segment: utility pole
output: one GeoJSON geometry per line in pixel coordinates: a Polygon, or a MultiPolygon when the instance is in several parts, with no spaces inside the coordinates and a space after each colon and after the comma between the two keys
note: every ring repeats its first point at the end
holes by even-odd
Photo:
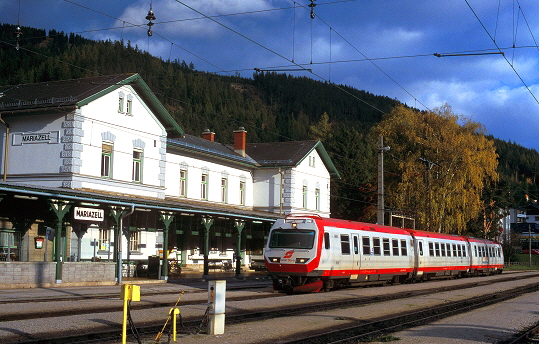
{"type": "Polygon", "coordinates": [[[384,207],[384,164],[383,157],[384,151],[389,151],[390,147],[388,146],[384,147],[383,136],[379,136],[378,159],[378,191],[377,214],[377,223],[384,226],[384,212],[385,214],[384,207]]]}

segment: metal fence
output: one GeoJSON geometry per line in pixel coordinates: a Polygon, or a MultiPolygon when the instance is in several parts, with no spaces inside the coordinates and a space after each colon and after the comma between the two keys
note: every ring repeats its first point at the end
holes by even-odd
{"type": "MultiPolygon", "coordinates": [[[[504,262],[504,266],[506,267],[513,266],[530,266],[530,263],[528,262],[504,262]]],[[[532,262],[532,266],[536,266],[539,265],[539,262],[532,262]]]]}

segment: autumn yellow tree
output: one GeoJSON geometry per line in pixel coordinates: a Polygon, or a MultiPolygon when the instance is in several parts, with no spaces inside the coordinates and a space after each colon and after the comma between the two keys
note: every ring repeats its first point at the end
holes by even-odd
{"type": "Polygon", "coordinates": [[[416,215],[416,227],[426,230],[447,233],[462,233],[468,221],[477,217],[482,210],[481,193],[486,184],[498,180],[497,167],[497,156],[493,142],[485,137],[483,126],[464,117],[454,114],[450,106],[445,105],[432,111],[421,112],[400,105],[385,117],[372,131],[373,139],[378,139],[379,134],[384,137],[385,144],[391,147],[390,154],[385,160],[386,183],[385,190],[387,204],[393,209],[416,215]]]}

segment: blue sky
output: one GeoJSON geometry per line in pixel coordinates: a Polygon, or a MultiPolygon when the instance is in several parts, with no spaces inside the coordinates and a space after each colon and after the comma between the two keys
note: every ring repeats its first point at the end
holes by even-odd
{"type": "Polygon", "coordinates": [[[76,33],[91,39],[129,40],[133,45],[165,59],[178,59],[193,63],[196,69],[226,75],[251,76],[255,68],[271,70],[300,69],[289,73],[319,80],[349,85],[375,94],[394,98],[422,110],[449,104],[455,112],[484,125],[489,135],[539,150],[539,143],[536,132],[539,127],[539,47],[539,2],[530,0],[464,0],[442,1],[436,0],[414,1],[390,0],[315,0],[314,19],[310,17],[309,0],[137,0],[133,1],[121,0],[1,0],[0,5],[0,22],[60,31],[76,33]],[[153,35],[148,38],[146,17],[151,3],[156,19],[152,28],[153,35]],[[434,57],[434,53],[445,55],[456,54],[461,56],[434,57]]]}

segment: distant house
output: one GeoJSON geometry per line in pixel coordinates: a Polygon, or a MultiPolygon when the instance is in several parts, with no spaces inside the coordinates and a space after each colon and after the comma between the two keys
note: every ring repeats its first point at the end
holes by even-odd
{"type": "MultiPolygon", "coordinates": [[[[204,258],[216,261],[231,260],[238,241],[244,264],[248,264],[250,256],[260,254],[269,227],[275,218],[291,213],[304,212],[330,216],[330,178],[340,176],[320,141],[272,143],[248,143],[246,129],[240,128],[234,132],[234,145],[215,142],[215,133],[207,130],[199,137],[186,135],[137,73],[61,81],[0,87],[0,120],[5,128],[0,141],[2,174],[0,212],[4,224],[0,231],[0,258],[27,261],[142,261],[149,262],[149,257],[162,257],[165,249],[168,257],[176,258],[184,265],[201,265],[204,258]],[[45,236],[44,228],[56,228],[61,234],[55,233],[55,242],[46,249],[35,244],[36,238],[45,236]],[[93,218],[76,217],[75,208],[81,214],[95,214],[93,218]],[[122,238],[122,245],[116,245],[118,237],[122,238]]],[[[164,270],[158,277],[167,277],[164,270]]]]}

